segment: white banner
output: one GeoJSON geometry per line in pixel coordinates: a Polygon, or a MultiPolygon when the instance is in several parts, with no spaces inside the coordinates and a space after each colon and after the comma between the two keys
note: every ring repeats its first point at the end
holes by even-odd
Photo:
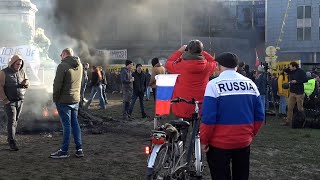
{"type": "Polygon", "coordinates": [[[120,50],[97,50],[97,53],[102,55],[102,54],[108,57],[113,60],[113,59],[117,59],[126,60],[127,58],[127,49],[124,49],[120,50]]]}
{"type": "Polygon", "coordinates": [[[39,51],[38,47],[37,47],[33,45],[20,45],[22,46],[8,47],[2,47],[0,50],[0,68],[1,70],[7,67],[10,60],[13,55],[18,54],[23,58],[24,62],[24,68],[30,81],[40,81],[38,74],[40,66],[40,58],[39,51]]]}

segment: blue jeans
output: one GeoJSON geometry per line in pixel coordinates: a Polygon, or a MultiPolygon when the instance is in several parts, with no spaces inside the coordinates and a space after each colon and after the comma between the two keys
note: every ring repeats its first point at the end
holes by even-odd
{"type": "Polygon", "coordinates": [[[144,93],[142,92],[133,92],[131,100],[131,102],[129,110],[129,114],[131,115],[133,111],[134,106],[137,99],[138,98],[139,98],[141,113],[144,114],[145,114],[144,107],[144,101],[143,103],[144,93]]]}
{"type": "Polygon", "coordinates": [[[279,112],[281,114],[287,114],[286,111],[287,102],[287,98],[284,96],[280,96],[279,112]]]}
{"type": "Polygon", "coordinates": [[[97,94],[99,99],[100,105],[100,109],[104,109],[106,108],[105,101],[105,100],[102,93],[103,93],[102,90],[102,85],[97,85],[99,86],[92,86],[90,97],[88,101],[85,106],[86,110],[88,108],[95,96],[97,94]]]}
{"type": "Polygon", "coordinates": [[[70,142],[71,128],[74,139],[74,141],[76,145],[76,149],[82,149],[81,129],[78,120],[78,115],[79,103],[71,104],[56,103],[57,110],[59,114],[60,120],[63,127],[63,142],[61,147],[61,151],[68,152],[69,144],[70,142]]]}
{"type": "Polygon", "coordinates": [[[148,101],[150,98],[151,87],[149,86],[147,86],[146,91],[146,97],[148,101]]]}
{"type": "Polygon", "coordinates": [[[81,95],[80,100],[80,106],[84,105],[83,104],[83,101],[85,97],[85,94],[87,83],[83,83],[81,87],[80,94],[81,95]]]}

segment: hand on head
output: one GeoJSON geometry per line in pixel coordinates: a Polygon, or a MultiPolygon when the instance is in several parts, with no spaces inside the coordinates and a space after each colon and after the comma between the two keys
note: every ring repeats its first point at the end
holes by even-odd
{"type": "Polygon", "coordinates": [[[187,45],[183,45],[183,47],[182,45],[178,51],[182,52],[183,53],[186,49],[187,45]]]}

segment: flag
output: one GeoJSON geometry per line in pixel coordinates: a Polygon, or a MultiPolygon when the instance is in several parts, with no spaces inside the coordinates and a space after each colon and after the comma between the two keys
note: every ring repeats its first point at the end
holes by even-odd
{"type": "Polygon", "coordinates": [[[162,116],[163,115],[170,114],[170,110],[171,100],[174,88],[178,74],[161,74],[156,76],[155,75],[156,83],[156,99],[155,110],[155,114],[162,116]]]}
{"type": "Polygon", "coordinates": [[[260,64],[260,60],[259,59],[257,50],[255,49],[256,56],[256,60],[255,65],[257,68],[260,64]]]}

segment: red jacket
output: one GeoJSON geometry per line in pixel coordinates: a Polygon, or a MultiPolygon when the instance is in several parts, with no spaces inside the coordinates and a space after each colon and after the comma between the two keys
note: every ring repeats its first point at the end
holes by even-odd
{"type": "MultiPolygon", "coordinates": [[[[214,73],[216,67],[216,63],[213,57],[208,53],[203,50],[202,55],[192,55],[187,52],[183,53],[179,51],[175,51],[168,59],[166,63],[166,67],[168,72],[172,74],[180,74],[177,80],[175,85],[173,94],[173,98],[180,97],[185,99],[190,100],[194,98],[198,101],[203,101],[205,89],[211,75],[214,73]]],[[[190,118],[195,109],[194,105],[190,105],[185,103],[178,103],[172,105],[172,111],[176,116],[184,118],[190,118]]]]}

